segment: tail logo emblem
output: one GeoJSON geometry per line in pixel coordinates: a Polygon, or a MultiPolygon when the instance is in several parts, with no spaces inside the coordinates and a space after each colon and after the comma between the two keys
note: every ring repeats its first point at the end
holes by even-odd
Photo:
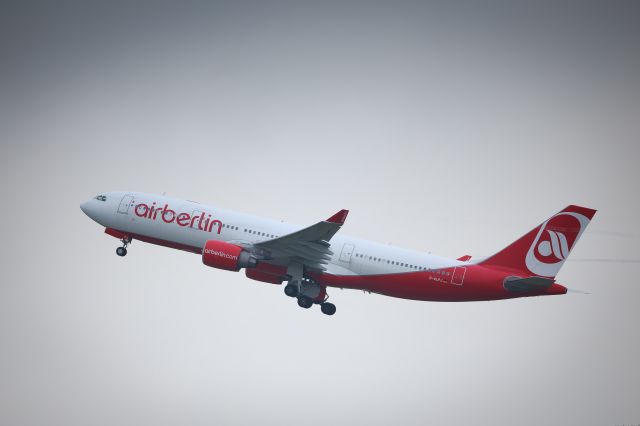
{"type": "Polygon", "coordinates": [[[547,230],[549,240],[540,241],[537,248],[539,254],[544,258],[548,257],[552,254],[558,260],[565,260],[569,253],[569,248],[566,236],[562,232],[547,230]]]}
{"type": "Polygon", "coordinates": [[[544,277],[554,277],[569,254],[574,244],[579,238],[590,221],[587,217],[581,214],[573,212],[561,212],[543,223],[540,228],[526,255],[525,262],[528,269],[533,274],[544,277]]]}

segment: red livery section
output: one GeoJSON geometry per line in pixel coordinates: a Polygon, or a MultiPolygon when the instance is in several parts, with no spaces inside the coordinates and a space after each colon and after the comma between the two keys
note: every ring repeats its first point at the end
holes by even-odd
{"type": "Polygon", "coordinates": [[[280,284],[287,279],[287,268],[279,265],[275,265],[265,262],[258,262],[257,266],[254,268],[246,270],[246,276],[251,279],[258,281],[276,284],[280,284]]]}
{"type": "Polygon", "coordinates": [[[280,284],[284,281],[285,277],[274,275],[257,270],[253,269],[247,269],[245,273],[248,279],[249,278],[257,281],[275,284],[280,284]]]}
{"type": "Polygon", "coordinates": [[[255,266],[256,260],[252,259],[251,255],[239,246],[221,241],[213,240],[208,240],[202,251],[202,260],[205,265],[216,268],[233,271],[237,271],[242,268],[255,266]]]}
{"type": "Polygon", "coordinates": [[[453,279],[458,268],[452,268],[448,270],[418,272],[407,273],[360,276],[342,276],[326,274],[318,275],[313,277],[325,286],[362,290],[390,296],[414,300],[451,302],[462,301],[483,301],[505,299],[520,297],[562,294],[566,293],[566,288],[558,284],[552,284],[548,289],[518,293],[512,293],[503,286],[506,276],[503,272],[475,265],[465,267],[464,283],[456,284],[453,279]],[[445,275],[439,273],[450,273],[445,275]]]}
{"type": "Polygon", "coordinates": [[[342,224],[346,223],[345,222],[349,211],[345,209],[343,209],[338,212],[326,220],[326,222],[342,224]]]}

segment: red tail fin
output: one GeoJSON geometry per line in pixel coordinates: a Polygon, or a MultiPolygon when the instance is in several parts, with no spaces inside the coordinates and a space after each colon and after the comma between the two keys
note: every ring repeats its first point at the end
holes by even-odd
{"type": "Polygon", "coordinates": [[[570,205],[504,249],[490,257],[480,262],[480,265],[498,267],[513,270],[528,276],[555,277],[578,240],[595,214],[596,210],[578,206],[570,205]]]}

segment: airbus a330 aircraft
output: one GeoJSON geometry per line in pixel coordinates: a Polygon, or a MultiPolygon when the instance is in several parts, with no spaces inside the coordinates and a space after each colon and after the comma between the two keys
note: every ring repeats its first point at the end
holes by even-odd
{"type": "Polygon", "coordinates": [[[473,260],[467,254],[455,260],[336,234],[345,222],[348,211],[343,209],[325,220],[307,227],[303,227],[201,204],[196,202],[137,192],[109,192],[97,196],[81,204],[82,211],[105,228],[106,233],[121,240],[122,244],[115,252],[120,256],[127,255],[127,247],[133,239],[200,254],[204,265],[234,272],[244,268],[247,277],[258,281],[275,284],[286,282],[283,293],[297,300],[299,307],[307,308],[319,303],[322,313],[334,315],[336,306],[328,302],[327,287],[354,289],[402,298],[431,301],[480,301],[532,296],[565,294],[567,289],[554,281],[557,273],[596,212],[592,209],[571,205],[553,216],[498,253],[483,259],[473,260]]]}

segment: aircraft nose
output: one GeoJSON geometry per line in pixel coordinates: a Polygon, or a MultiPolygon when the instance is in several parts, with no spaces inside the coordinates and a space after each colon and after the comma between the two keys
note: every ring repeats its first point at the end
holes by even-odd
{"type": "Polygon", "coordinates": [[[97,207],[99,207],[95,204],[94,200],[90,199],[80,204],[80,209],[89,217],[95,221],[98,213],[97,207]]]}

